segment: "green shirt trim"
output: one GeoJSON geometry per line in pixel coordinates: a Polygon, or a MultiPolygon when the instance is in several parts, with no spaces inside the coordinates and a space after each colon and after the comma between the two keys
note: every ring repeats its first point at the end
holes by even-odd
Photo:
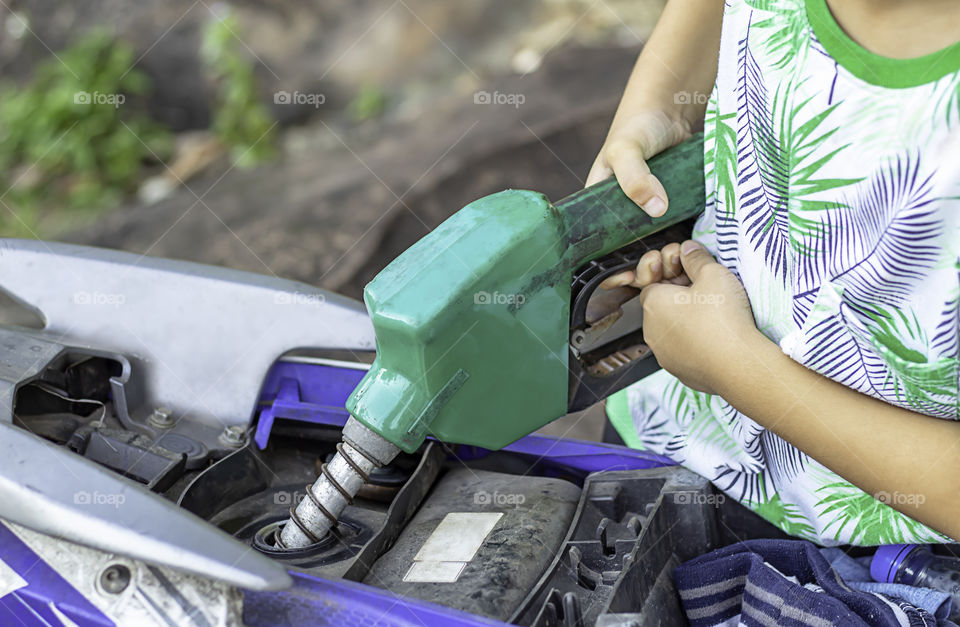
{"type": "Polygon", "coordinates": [[[644,449],[642,441],[634,425],[633,418],[629,408],[628,391],[624,389],[608,397],[605,402],[605,410],[608,418],[627,446],[636,449],[644,449]]]}
{"type": "Polygon", "coordinates": [[[881,56],[867,50],[850,38],[837,23],[825,0],[806,0],[806,13],[814,33],[826,51],[842,66],[855,76],[871,84],[891,88],[907,88],[933,82],[960,69],[960,42],[924,56],[906,59],[897,59],[881,56]]]}

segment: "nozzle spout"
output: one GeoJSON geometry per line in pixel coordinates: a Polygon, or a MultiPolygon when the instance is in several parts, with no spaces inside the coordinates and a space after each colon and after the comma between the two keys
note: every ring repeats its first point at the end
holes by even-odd
{"type": "Polygon", "coordinates": [[[277,547],[283,549],[303,548],[322,540],[337,522],[343,511],[366,482],[372,469],[390,463],[399,452],[399,448],[352,417],[344,427],[342,443],[337,446],[337,453],[331,462],[323,465],[321,475],[312,486],[307,486],[305,498],[290,511],[290,516],[277,538],[277,547]]]}

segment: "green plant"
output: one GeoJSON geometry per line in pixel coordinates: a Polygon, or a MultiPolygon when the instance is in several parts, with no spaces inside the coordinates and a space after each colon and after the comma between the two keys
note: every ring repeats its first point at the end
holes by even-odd
{"type": "Polygon", "coordinates": [[[356,122],[361,122],[378,117],[382,113],[386,106],[387,102],[387,97],[383,90],[377,86],[373,85],[367,85],[362,87],[359,92],[347,106],[347,111],[350,117],[356,122]]]}
{"type": "Polygon", "coordinates": [[[147,77],[132,68],[135,60],[132,49],[104,31],[98,30],[88,34],[60,54],[38,66],[31,81],[23,86],[3,85],[0,106],[0,226],[13,235],[31,234],[41,219],[51,214],[64,218],[63,209],[80,209],[114,204],[135,186],[145,162],[168,153],[170,146],[170,135],[127,101],[128,96],[145,93],[149,85],[147,77]]]}
{"type": "Polygon", "coordinates": [[[212,129],[229,150],[235,163],[241,167],[250,167],[268,158],[273,154],[272,129],[274,125],[265,108],[258,99],[254,74],[241,41],[236,34],[238,27],[235,20],[227,14],[210,22],[205,30],[201,52],[207,71],[215,85],[212,129]]]}

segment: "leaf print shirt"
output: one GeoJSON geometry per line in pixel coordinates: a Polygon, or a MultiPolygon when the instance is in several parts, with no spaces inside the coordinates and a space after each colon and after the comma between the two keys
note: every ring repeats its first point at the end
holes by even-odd
{"type": "MultiPolygon", "coordinates": [[[[741,279],[750,298],[758,328],[794,360],[853,389],[910,410],[945,419],[958,420],[958,258],[960,254],[960,58],[960,44],[918,59],[896,60],[874,55],[851,40],[833,19],[825,0],[730,0],[725,9],[717,82],[709,101],[705,126],[706,211],[697,224],[694,236],[741,279]]],[[[718,487],[791,533],[825,543],[937,542],[944,538],[885,505],[899,495],[867,495],[719,399],[687,389],[668,373],[659,372],[608,401],[608,414],[628,443],[666,454],[713,480],[718,487]]]]}

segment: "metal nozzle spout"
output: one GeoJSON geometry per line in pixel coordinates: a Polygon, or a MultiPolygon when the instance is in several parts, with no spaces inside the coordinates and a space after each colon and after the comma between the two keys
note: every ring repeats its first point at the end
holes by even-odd
{"type": "Polygon", "coordinates": [[[306,487],[306,497],[295,508],[291,508],[290,517],[277,537],[277,547],[283,549],[302,548],[320,541],[336,523],[345,508],[368,479],[370,473],[374,468],[388,464],[399,452],[399,448],[355,419],[351,417],[344,428],[343,435],[344,441],[337,446],[337,453],[330,463],[323,466],[321,475],[312,486],[306,487]]]}

